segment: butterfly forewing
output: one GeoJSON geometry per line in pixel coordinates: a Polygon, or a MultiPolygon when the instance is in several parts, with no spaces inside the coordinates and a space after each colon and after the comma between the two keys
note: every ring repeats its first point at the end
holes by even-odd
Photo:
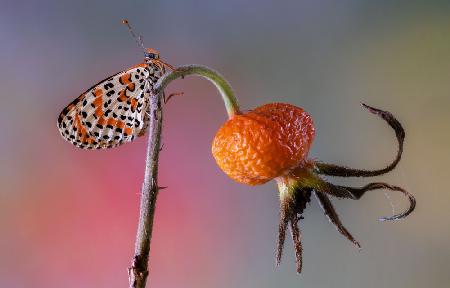
{"type": "Polygon", "coordinates": [[[111,148],[132,141],[136,137],[144,134],[148,124],[147,109],[150,94],[156,81],[161,77],[164,71],[158,65],[140,64],[136,66],[105,79],[89,89],[66,107],[61,113],[58,119],[58,125],[61,135],[68,141],[80,148],[91,149],[111,148]]]}

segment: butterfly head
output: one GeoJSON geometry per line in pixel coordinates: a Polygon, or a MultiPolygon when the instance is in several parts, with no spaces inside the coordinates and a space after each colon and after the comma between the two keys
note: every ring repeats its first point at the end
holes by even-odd
{"type": "Polygon", "coordinates": [[[160,59],[159,52],[151,48],[147,48],[145,52],[145,61],[148,63],[155,61],[160,59]]]}

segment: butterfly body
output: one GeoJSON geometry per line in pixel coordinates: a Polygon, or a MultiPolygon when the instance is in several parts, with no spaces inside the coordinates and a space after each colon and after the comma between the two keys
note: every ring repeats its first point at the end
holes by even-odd
{"type": "Polygon", "coordinates": [[[147,111],[149,100],[155,84],[165,71],[165,66],[170,66],[159,59],[159,53],[152,49],[147,49],[144,62],[107,78],[96,84],[70,103],[59,115],[57,123],[60,133],[65,140],[82,149],[95,149],[112,148],[131,141],[144,134],[148,125],[148,118],[147,111]]]}

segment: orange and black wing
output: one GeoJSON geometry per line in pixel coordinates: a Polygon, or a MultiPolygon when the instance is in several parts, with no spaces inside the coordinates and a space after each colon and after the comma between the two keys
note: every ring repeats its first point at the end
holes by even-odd
{"type": "Polygon", "coordinates": [[[58,120],[58,128],[63,138],[81,149],[93,149],[112,148],[133,140],[138,136],[144,135],[148,124],[147,108],[150,94],[156,81],[162,76],[163,71],[155,65],[141,64],[107,78],[89,89],[69,104],[60,114],[58,120]]]}

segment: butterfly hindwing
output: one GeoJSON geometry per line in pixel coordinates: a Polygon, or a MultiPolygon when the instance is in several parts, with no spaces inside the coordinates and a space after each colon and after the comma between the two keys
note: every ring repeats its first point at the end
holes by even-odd
{"type": "Polygon", "coordinates": [[[148,70],[143,67],[137,67],[125,71],[110,78],[88,91],[82,103],[82,108],[79,113],[82,123],[87,129],[91,136],[97,139],[101,146],[109,147],[116,146],[124,142],[131,141],[138,135],[143,126],[144,115],[148,97],[144,97],[150,85],[145,80],[149,75],[148,70]]]}
{"type": "Polygon", "coordinates": [[[62,111],[58,119],[58,125],[61,135],[67,140],[79,148],[92,149],[111,148],[132,141],[136,137],[144,134],[148,124],[148,118],[146,114],[149,97],[155,83],[162,75],[163,71],[157,65],[140,64],[129,69],[114,75],[98,83],[77,98],[62,111]]]}

